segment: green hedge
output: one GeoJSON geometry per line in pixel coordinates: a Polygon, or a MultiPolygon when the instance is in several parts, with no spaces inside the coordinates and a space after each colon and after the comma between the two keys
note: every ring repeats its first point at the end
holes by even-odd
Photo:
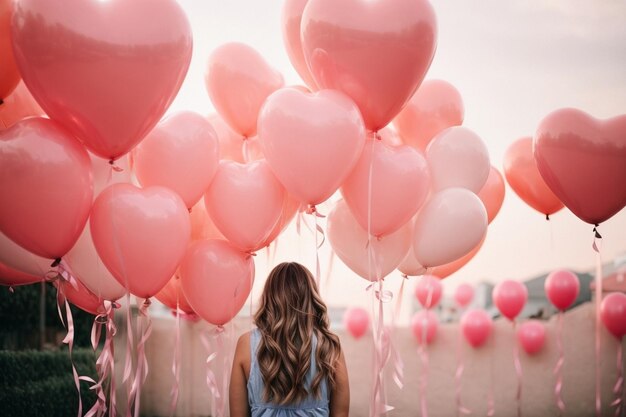
{"type": "MultiPolygon", "coordinates": [[[[78,398],[72,374],[68,351],[63,351],[0,351],[0,413],[4,416],[18,417],[23,416],[56,416],[63,417],[77,415],[78,398]]],[[[80,349],[74,351],[73,359],[79,375],[85,375],[97,380],[95,368],[95,355],[93,351],[88,349],[80,349]]],[[[87,383],[81,382],[81,393],[84,413],[94,404],[96,398],[95,393],[90,390],[87,383]]]]}

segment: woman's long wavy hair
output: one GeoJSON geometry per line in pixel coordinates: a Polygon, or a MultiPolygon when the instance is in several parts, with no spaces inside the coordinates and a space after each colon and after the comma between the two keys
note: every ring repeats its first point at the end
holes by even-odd
{"type": "Polygon", "coordinates": [[[325,380],[331,390],[335,383],[334,372],[336,363],[340,355],[340,345],[338,337],[330,332],[326,306],[319,295],[315,281],[309,270],[297,263],[282,263],[274,268],[269,275],[264,288],[259,309],[254,318],[256,326],[260,329],[261,338],[256,355],[264,383],[264,401],[282,405],[299,403],[311,394],[319,399],[321,383],[325,380]],[[311,369],[311,354],[313,334],[317,339],[317,346],[315,354],[317,371],[307,391],[306,379],[311,369]]]}

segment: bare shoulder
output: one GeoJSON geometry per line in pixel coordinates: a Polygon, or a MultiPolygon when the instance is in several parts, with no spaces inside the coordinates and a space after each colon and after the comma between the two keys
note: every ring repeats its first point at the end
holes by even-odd
{"type": "Polygon", "coordinates": [[[238,339],[235,352],[234,362],[239,364],[243,369],[247,378],[250,370],[251,357],[250,359],[250,337],[251,331],[247,331],[241,335],[238,339]]]}

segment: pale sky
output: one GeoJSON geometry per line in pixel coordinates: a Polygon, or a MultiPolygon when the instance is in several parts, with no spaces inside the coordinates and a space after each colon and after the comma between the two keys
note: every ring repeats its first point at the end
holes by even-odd
{"type": "MultiPolygon", "coordinates": [[[[438,0],[433,2],[437,14],[439,30],[437,52],[427,77],[447,80],[457,87],[464,99],[466,113],[464,125],[478,133],[487,144],[493,165],[502,170],[503,155],[508,145],[519,137],[532,135],[539,121],[548,113],[560,107],[577,107],[597,117],[611,117],[626,112],[626,2],[619,0],[544,0],[538,1],[466,0],[460,1],[438,0]]],[[[461,282],[498,281],[509,278],[521,280],[556,268],[591,269],[595,262],[591,228],[565,209],[554,215],[548,224],[542,215],[525,205],[508,186],[504,204],[498,216],[489,227],[487,239],[479,254],[463,269],[443,282],[448,295],[461,282]]],[[[170,111],[191,110],[205,114],[214,111],[205,89],[203,78],[207,57],[214,48],[229,41],[243,42],[253,47],[285,76],[286,84],[302,84],[289,61],[283,45],[280,22],[282,0],[179,0],[189,16],[194,33],[194,55],[188,76],[170,111]]],[[[370,297],[365,291],[367,284],[336,259],[329,283],[322,288],[325,299],[332,305],[368,305],[370,297]]],[[[301,261],[313,271],[316,267],[313,235],[305,228],[299,237],[293,225],[280,240],[276,261],[291,260],[301,261]]],[[[626,253],[626,209],[600,227],[603,237],[603,256],[606,261],[626,253]]],[[[256,257],[257,275],[252,297],[256,301],[267,271],[265,253],[256,257]]],[[[327,240],[320,252],[323,276],[328,267],[330,244],[327,240]]],[[[388,287],[396,293],[401,280],[399,273],[393,273],[388,280],[388,287]]],[[[412,297],[413,279],[405,290],[405,297],[412,297]]],[[[321,210],[328,214],[328,205],[321,210]]]]}

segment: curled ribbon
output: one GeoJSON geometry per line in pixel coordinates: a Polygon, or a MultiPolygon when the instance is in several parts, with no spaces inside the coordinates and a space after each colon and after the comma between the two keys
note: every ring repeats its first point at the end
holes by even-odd
{"type": "Polygon", "coordinates": [[[556,378],[555,391],[554,390],[558,409],[559,409],[559,415],[563,415],[565,411],[565,405],[562,396],[562,389],[563,383],[562,368],[564,364],[563,332],[563,311],[559,311],[558,315],[557,330],[557,345],[558,353],[559,357],[553,372],[556,378]]]}
{"type": "MultiPolygon", "coordinates": [[[[219,354],[226,355],[226,352],[223,351],[223,334],[225,330],[223,326],[217,326],[214,330],[202,334],[202,342],[206,349],[209,353],[206,360],[206,382],[212,396],[211,407],[211,416],[224,417],[225,407],[224,395],[220,391],[217,379],[212,369],[211,363],[217,358],[219,354]],[[217,348],[213,350],[210,341],[212,338],[217,340],[217,348]]],[[[226,371],[221,372],[225,375],[226,371]]]]}
{"type": "Polygon", "coordinates": [[[615,416],[618,417],[622,414],[623,404],[623,390],[624,386],[623,363],[623,350],[622,341],[620,339],[617,354],[617,380],[615,385],[613,389],[613,393],[615,394],[616,398],[611,404],[611,406],[616,407],[615,412],[615,416]]]}
{"type": "Polygon", "coordinates": [[[138,321],[138,326],[141,336],[137,344],[137,367],[129,394],[127,409],[127,415],[133,415],[137,417],[140,415],[140,403],[141,389],[148,375],[148,362],[145,353],[145,345],[152,332],[152,323],[148,313],[148,309],[151,303],[150,299],[145,299],[139,310],[138,321]],[[134,413],[131,414],[131,406],[134,402],[134,413]]]}

